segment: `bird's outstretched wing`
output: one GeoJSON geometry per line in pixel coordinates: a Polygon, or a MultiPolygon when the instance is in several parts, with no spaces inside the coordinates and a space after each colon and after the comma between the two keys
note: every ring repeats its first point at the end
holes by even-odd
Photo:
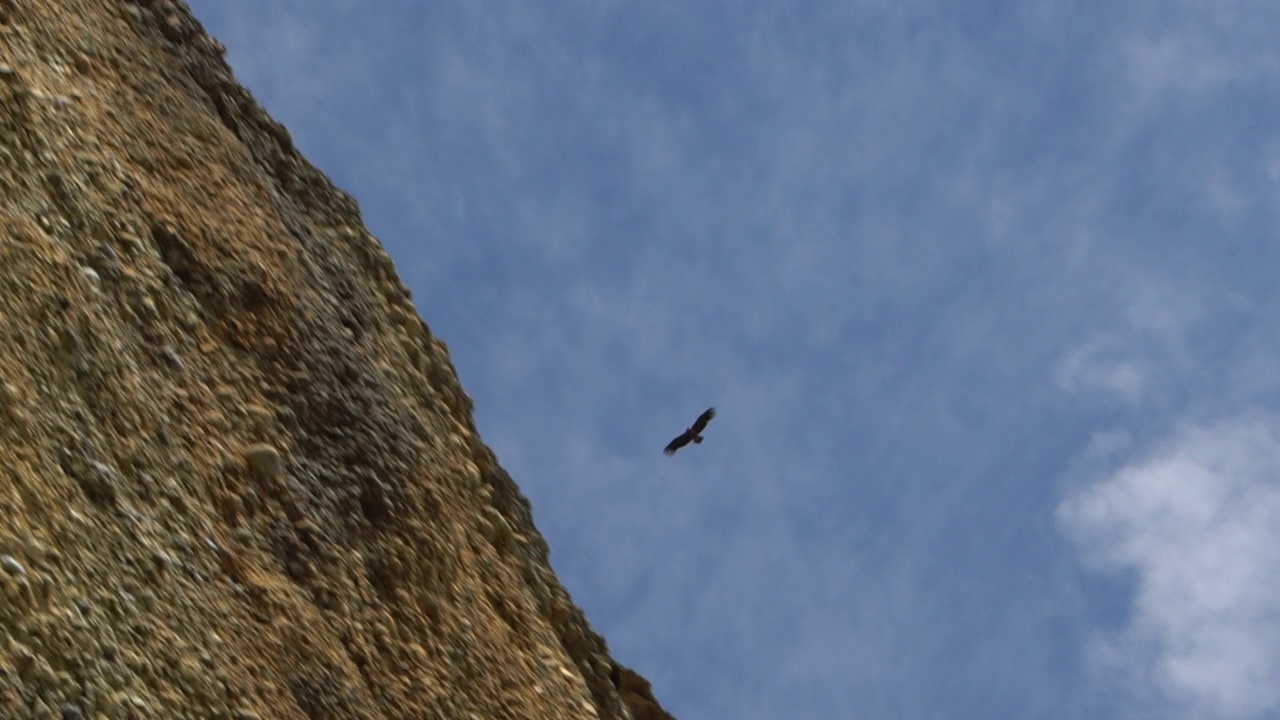
{"type": "Polygon", "coordinates": [[[672,440],[664,449],[664,454],[669,456],[674,454],[680,448],[688,444],[691,440],[694,434],[687,430],[672,440]]]}
{"type": "Polygon", "coordinates": [[[702,431],[716,414],[715,408],[713,407],[703,412],[697,419],[690,429],[695,436],[702,431]]]}

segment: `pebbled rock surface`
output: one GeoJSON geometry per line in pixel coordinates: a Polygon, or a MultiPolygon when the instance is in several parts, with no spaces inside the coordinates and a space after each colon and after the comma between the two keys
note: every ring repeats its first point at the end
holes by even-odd
{"type": "Polygon", "coordinates": [[[235,81],[218,42],[207,36],[184,4],[165,0],[0,0],[0,593],[0,718],[166,718],[360,720],[380,718],[668,718],[641,677],[615,663],[549,568],[547,546],[533,525],[528,503],[479,437],[444,344],[422,322],[386,253],[362,225],[357,204],[296,152],[286,129],[271,119],[235,81]]]}

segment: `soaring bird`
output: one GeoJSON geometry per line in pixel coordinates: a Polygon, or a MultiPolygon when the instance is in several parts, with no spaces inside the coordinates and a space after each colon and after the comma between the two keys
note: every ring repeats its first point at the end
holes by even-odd
{"type": "Polygon", "coordinates": [[[672,440],[665,448],[663,452],[668,456],[672,455],[678,450],[691,442],[698,444],[704,442],[701,433],[716,413],[714,407],[708,409],[701,414],[694,423],[681,434],[672,440]]]}

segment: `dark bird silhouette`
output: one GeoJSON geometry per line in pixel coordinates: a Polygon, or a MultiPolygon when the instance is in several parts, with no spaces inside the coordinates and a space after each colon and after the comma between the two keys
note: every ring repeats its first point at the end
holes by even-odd
{"type": "Polygon", "coordinates": [[[716,413],[715,408],[709,408],[698,417],[696,421],[681,434],[672,440],[663,451],[668,456],[672,455],[678,450],[691,442],[698,444],[704,442],[701,433],[716,413]]]}

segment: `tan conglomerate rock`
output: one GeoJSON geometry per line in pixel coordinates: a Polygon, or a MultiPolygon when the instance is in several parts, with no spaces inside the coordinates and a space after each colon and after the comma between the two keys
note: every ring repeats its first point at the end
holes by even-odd
{"type": "Polygon", "coordinates": [[[0,0],[0,718],[258,718],[358,720],[380,718],[663,718],[642,680],[615,664],[549,568],[546,545],[532,524],[528,503],[474,431],[470,407],[443,345],[424,325],[381,245],[363,227],[356,204],[299,155],[286,132],[235,81],[221,53],[182,3],[163,0],[0,0]]]}

